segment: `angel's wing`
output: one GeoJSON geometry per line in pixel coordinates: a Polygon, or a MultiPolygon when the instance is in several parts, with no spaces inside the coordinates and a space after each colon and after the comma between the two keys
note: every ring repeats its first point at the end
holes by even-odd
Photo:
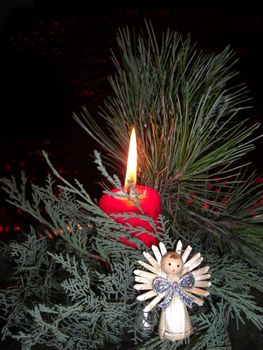
{"type": "Polygon", "coordinates": [[[208,296],[209,292],[201,288],[207,288],[211,286],[210,280],[211,276],[208,272],[210,267],[206,266],[195,270],[202,262],[203,258],[200,253],[195,254],[191,259],[187,261],[191,252],[192,248],[188,246],[182,255],[182,259],[184,263],[184,267],[182,275],[184,275],[190,272],[194,277],[194,286],[191,288],[184,289],[188,295],[192,297],[194,302],[201,307],[203,304],[203,300],[195,295],[202,296],[208,296]]]}
{"type": "Polygon", "coordinates": [[[153,290],[152,282],[157,276],[166,277],[166,275],[162,272],[160,263],[163,255],[167,252],[165,245],[161,241],[159,244],[159,248],[153,245],[152,249],[154,257],[147,252],[142,252],[148,263],[141,261],[137,262],[150,272],[142,270],[134,270],[135,277],[135,281],[140,283],[134,285],[135,290],[148,290],[148,291],[138,296],[137,300],[143,301],[155,297],[150,303],[148,303],[144,309],[145,313],[149,311],[165,296],[166,292],[159,294],[153,290]]]}

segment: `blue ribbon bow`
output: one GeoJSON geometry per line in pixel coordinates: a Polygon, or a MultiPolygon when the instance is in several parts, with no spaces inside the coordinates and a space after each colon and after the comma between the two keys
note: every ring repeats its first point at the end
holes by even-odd
{"type": "Polygon", "coordinates": [[[172,300],[175,294],[179,297],[181,301],[189,307],[192,308],[193,301],[192,297],[187,295],[183,292],[183,288],[191,288],[194,286],[195,280],[194,276],[191,272],[181,278],[178,282],[172,282],[162,277],[156,277],[153,281],[153,286],[154,290],[158,293],[162,293],[166,291],[168,292],[165,298],[159,305],[162,309],[166,309],[168,307],[172,300]]]}

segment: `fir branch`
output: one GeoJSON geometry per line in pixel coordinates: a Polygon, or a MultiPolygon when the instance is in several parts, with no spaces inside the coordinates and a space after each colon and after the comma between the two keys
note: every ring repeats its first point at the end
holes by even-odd
{"type": "Polygon", "coordinates": [[[30,202],[26,197],[26,193],[27,179],[24,173],[22,171],[21,176],[21,184],[19,188],[15,178],[11,176],[11,179],[4,178],[0,179],[0,183],[2,184],[2,188],[6,193],[10,199],[6,199],[7,202],[24,211],[28,213],[32,216],[38,221],[44,224],[51,229],[55,228],[41,215],[39,206],[41,198],[35,192],[32,197],[33,201],[34,202],[30,202]]]}
{"type": "Polygon", "coordinates": [[[221,300],[225,300],[226,309],[228,316],[234,317],[238,326],[239,322],[244,323],[243,314],[261,330],[263,326],[263,308],[257,305],[252,295],[249,295],[251,287],[262,291],[263,285],[262,273],[261,275],[258,270],[250,268],[245,262],[234,260],[233,256],[227,255],[215,264],[214,256],[207,257],[208,260],[211,259],[210,263],[213,264],[213,283],[210,291],[212,295],[219,296],[221,300]]]}
{"type": "Polygon", "coordinates": [[[217,304],[212,306],[210,312],[206,314],[201,314],[192,317],[193,321],[197,328],[197,333],[192,342],[187,346],[186,346],[185,350],[194,350],[211,349],[230,350],[232,349],[229,337],[227,330],[226,313],[226,306],[223,301],[222,301],[217,304]],[[206,333],[203,331],[206,330],[206,333]]]}
{"type": "Polygon", "coordinates": [[[114,186],[112,187],[115,188],[119,189],[119,191],[125,195],[121,182],[117,176],[115,175],[112,176],[114,177],[111,177],[102,163],[100,154],[99,152],[95,150],[94,153],[95,159],[94,163],[96,164],[98,169],[101,173],[108,181],[110,183],[114,186]]]}
{"type": "Polygon", "coordinates": [[[65,191],[70,192],[79,195],[84,201],[88,203],[92,203],[92,201],[89,195],[86,191],[81,183],[76,179],[75,178],[75,182],[77,187],[75,187],[70,183],[63,177],[62,177],[54,167],[50,161],[48,157],[48,154],[44,151],[43,150],[43,155],[47,163],[51,169],[54,175],[66,185],[64,186],[58,186],[63,190],[67,190],[65,191]]]}

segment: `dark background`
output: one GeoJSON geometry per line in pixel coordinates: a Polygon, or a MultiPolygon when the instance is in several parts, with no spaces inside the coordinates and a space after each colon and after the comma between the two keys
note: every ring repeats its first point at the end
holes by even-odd
{"type": "MultiPolygon", "coordinates": [[[[119,27],[125,26],[143,28],[145,19],[150,19],[156,31],[160,33],[169,27],[185,35],[189,33],[198,46],[206,52],[219,52],[229,44],[236,52],[239,60],[235,68],[240,71],[240,81],[247,83],[253,102],[254,108],[247,112],[252,122],[262,121],[263,100],[262,96],[263,60],[263,11],[261,5],[257,5],[250,1],[245,4],[232,5],[226,2],[219,2],[215,5],[192,4],[188,2],[170,1],[128,1],[124,3],[98,0],[92,4],[88,1],[0,0],[0,132],[0,176],[18,176],[21,170],[25,171],[28,178],[41,183],[45,178],[48,170],[41,153],[43,149],[47,150],[56,168],[69,179],[77,177],[94,197],[99,196],[100,190],[96,182],[99,176],[91,159],[91,155],[96,146],[72,118],[72,111],[78,112],[83,104],[98,120],[97,111],[104,98],[111,92],[106,78],[113,72],[110,50],[116,47],[116,34],[119,27]]],[[[21,212],[7,206],[2,198],[0,202],[0,239],[5,240],[14,238],[27,219],[21,212]]],[[[235,349],[263,349],[262,339],[252,326],[245,326],[234,337],[235,349]]],[[[262,172],[263,164],[261,153],[262,141],[256,141],[256,150],[250,153],[249,159],[252,163],[252,168],[262,172]]]]}
{"type": "MultiPolygon", "coordinates": [[[[30,179],[41,178],[47,170],[42,163],[41,149],[45,149],[50,152],[56,166],[70,178],[76,176],[87,186],[92,195],[98,196],[97,187],[94,183],[98,175],[91,159],[90,154],[96,146],[74,120],[72,116],[73,111],[78,112],[84,104],[95,118],[105,96],[111,93],[107,78],[112,72],[111,49],[116,47],[116,34],[119,27],[127,26],[139,28],[144,27],[144,20],[149,18],[158,34],[169,27],[185,35],[189,33],[198,47],[206,52],[220,51],[229,44],[234,50],[239,58],[236,68],[240,73],[240,81],[246,83],[251,93],[253,109],[246,112],[253,122],[262,120],[262,107],[261,84],[263,76],[262,60],[263,56],[263,12],[261,7],[252,4],[232,6],[220,2],[217,6],[192,5],[188,2],[182,4],[177,1],[154,2],[142,1],[126,1],[122,4],[115,1],[98,0],[90,5],[90,1],[34,0],[0,0],[0,114],[1,118],[0,159],[0,176],[14,174],[24,170],[30,179]]],[[[261,173],[263,167],[260,152],[262,142],[257,140],[255,152],[250,153],[249,159],[261,173]]]]}

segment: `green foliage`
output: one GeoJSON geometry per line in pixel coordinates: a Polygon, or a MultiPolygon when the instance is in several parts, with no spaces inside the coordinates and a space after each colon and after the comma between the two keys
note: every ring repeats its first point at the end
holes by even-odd
{"type": "Polygon", "coordinates": [[[140,142],[139,166],[144,182],[152,186],[157,186],[163,194],[170,194],[170,187],[176,187],[180,178],[191,190],[199,189],[208,176],[213,177],[219,174],[227,176],[235,160],[240,158],[254,146],[248,138],[258,126],[245,127],[244,122],[236,122],[232,119],[238,112],[246,107],[245,103],[248,99],[245,87],[229,87],[228,83],[237,74],[232,71],[234,53],[228,48],[218,54],[205,55],[196,51],[189,38],[185,40],[177,33],[166,31],[159,48],[152,27],[148,25],[146,38],[141,36],[133,40],[128,29],[120,31],[118,38],[120,50],[120,60],[113,55],[116,73],[110,80],[114,94],[107,99],[101,113],[108,125],[107,135],[95,123],[84,108],[82,116],[76,118],[90,135],[96,139],[106,152],[108,160],[114,159],[114,165],[125,166],[124,153],[129,141],[129,132],[131,125],[135,126],[140,142]]]}
{"type": "Polygon", "coordinates": [[[121,175],[125,165],[131,126],[134,126],[138,135],[138,153],[139,182],[157,189],[161,193],[163,210],[173,224],[179,228],[192,223],[195,227],[206,232],[209,244],[216,244],[224,248],[233,249],[252,264],[259,263],[263,246],[261,230],[252,218],[262,216],[262,203],[253,211],[253,205],[261,200],[263,195],[262,184],[255,185],[255,176],[244,177],[246,165],[243,160],[244,156],[254,148],[252,135],[260,124],[251,125],[244,116],[249,98],[245,86],[238,83],[234,66],[236,61],[235,54],[228,47],[219,53],[205,54],[196,50],[189,37],[185,39],[176,32],[169,31],[163,35],[159,46],[151,25],[146,23],[146,34],[132,36],[127,28],[120,31],[117,39],[120,50],[119,55],[113,55],[116,72],[109,80],[114,94],[107,98],[101,110],[101,116],[106,120],[106,127],[101,128],[84,108],[79,117],[74,113],[75,119],[103,150],[103,160],[121,175]]]}
{"type": "MultiPolygon", "coordinates": [[[[47,211],[46,218],[58,231],[58,236],[53,239],[39,238],[37,232],[33,229],[19,241],[13,242],[6,248],[14,264],[14,273],[10,280],[10,286],[0,294],[1,305],[5,313],[6,323],[2,331],[3,337],[12,336],[20,342],[23,349],[31,349],[32,346],[41,344],[58,349],[100,349],[104,347],[150,349],[174,349],[178,348],[193,349],[212,348],[216,346],[220,349],[230,349],[226,326],[232,316],[238,323],[249,319],[259,328],[263,327],[262,310],[256,303],[251,293],[251,287],[263,291],[263,280],[258,270],[253,269],[230,254],[221,255],[219,251],[212,247],[202,253],[211,266],[213,281],[211,296],[204,307],[194,309],[191,316],[196,332],[193,336],[193,341],[171,343],[154,337],[158,321],[158,310],[153,310],[152,321],[152,332],[143,328],[143,317],[142,306],[136,299],[136,292],[133,288],[134,281],[133,272],[138,267],[137,261],[142,258],[140,250],[133,249],[118,242],[118,237],[125,234],[125,229],[105,214],[85,194],[85,190],[77,184],[68,186],[67,181],[55,172],[63,182],[56,183],[49,177],[46,187],[32,186],[32,203],[21,194],[26,193],[26,182],[22,177],[22,186],[18,195],[18,185],[12,181],[4,180],[6,190],[12,200],[19,198],[14,204],[21,208],[22,203],[27,203],[24,208],[35,217],[39,210],[33,206],[37,201],[41,207],[55,208],[52,212],[47,211]],[[72,221],[72,208],[78,208],[78,221],[72,221]],[[58,230],[58,222],[64,230],[58,230]],[[70,230],[66,227],[71,221],[70,230]],[[59,193],[51,197],[50,193],[59,193]],[[87,229],[87,222],[92,225],[87,229]],[[79,227],[76,222],[84,226],[79,227]]],[[[160,217],[160,232],[167,247],[173,249],[180,232],[176,232],[176,238],[171,239],[171,233],[173,229],[164,217],[160,217]]],[[[203,247],[199,235],[195,234],[190,242],[196,251],[202,251],[203,247]]],[[[129,238],[143,249],[143,245],[135,236],[129,238]]]]}
{"type": "MultiPolygon", "coordinates": [[[[189,314],[196,332],[184,342],[161,341],[157,335],[158,308],[144,316],[143,305],[136,300],[137,293],[133,287],[134,282],[133,271],[139,267],[137,261],[142,259],[142,251],[147,249],[135,235],[146,231],[142,228],[135,228],[123,226],[101,210],[77,179],[71,184],[59,174],[44,153],[45,158],[55,177],[48,176],[45,186],[29,184],[22,173],[20,182],[13,178],[0,180],[9,203],[31,215],[34,220],[31,230],[10,244],[1,247],[5,258],[9,260],[13,270],[7,288],[0,291],[0,303],[6,322],[2,330],[2,337],[13,337],[19,341],[23,350],[41,346],[66,350],[109,349],[174,349],[195,350],[210,349],[231,350],[231,340],[228,334],[228,324],[234,320],[237,325],[249,322],[259,329],[263,328],[262,308],[255,302],[254,291],[263,292],[263,285],[261,253],[262,249],[262,185],[255,182],[255,175],[247,176],[241,158],[253,148],[252,133],[259,125],[247,126],[246,120],[237,119],[236,115],[245,109],[248,100],[245,86],[230,86],[236,74],[232,69],[235,55],[227,48],[218,54],[205,55],[197,52],[188,37],[185,41],[179,34],[168,31],[163,36],[159,47],[151,26],[147,25],[147,35],[132,39],[128,29],[119,32],[118,41],[121,52],[120,58],[113,55],[117,73],[109,79],[114,93],[106,101],[100,112],[107,124],[107,131],[102,131],[84,108],[82,117],[74,116],[80,124],[101,146],[106,164],[116,167],[116,173],[125,168],[124,152],[127,148],[130,128],[134,125],[138,133],[139,147],[139,182],[154,187],[161,193],[163,211],[157,226],[140,208],[140,215],[123,215],[141,218],[149,222],[154,229],[153,235],[160,235],[169,250],[174,249],[177,240],[182,238],[184,246],[190,243],[195,252],[200,252],[211,268],[212,284],[209,296],[202,307],[195,306],[189,314]],[[120,242],[124,236],[139,248],[134,249],[120,242]]],[[[101,173],[111,186],[119,189],[119,196],[136,201],[122,190],[122,182],[116,175],[111,176],[102,163],[99,152],[95,152],[95,161],[101,173]]]]}

